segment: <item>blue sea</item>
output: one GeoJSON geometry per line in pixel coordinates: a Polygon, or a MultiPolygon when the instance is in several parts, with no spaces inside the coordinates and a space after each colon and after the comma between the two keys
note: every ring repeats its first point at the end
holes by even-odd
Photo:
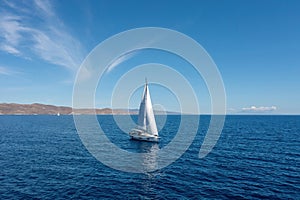
{"type": "MultiPolygon", "coordinates": [[[[1,115],[0,120],[0,199],[300,199],[300,116],[264,116],[258,115],[226,116],[224,128],[215,148],[204,158],[198,159],[199,149],[205,136],[211,118],[208,114],[201,116],[198,132],[193,142],[186,152],[177,160],[170,165],[154,172],[136,173],[130,173],[115,170],[101,163],[86,149],[77,133],[72,116],[50,116],[46,115],[18,116],[9,116],[1,115]]],[[[157,144],[161,149],[171,141],[182,117],[175,115],[167,116],[165,125],[160,132],[162,138],[159,144],[129,140],[128,135],[118,128],[111,115],[99,115],[98,119],[101,126],[106,131],[107,137],[122,149],[135,152],[146,152],[157,144]]],[[[134,120],[137,116],[132,116],[134,120]]]]}

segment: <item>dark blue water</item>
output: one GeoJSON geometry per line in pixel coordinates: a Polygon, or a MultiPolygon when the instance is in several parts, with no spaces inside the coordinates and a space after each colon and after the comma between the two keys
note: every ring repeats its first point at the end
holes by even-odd
{"type": "MultiPolygon", "coordinates": [[[[210,120],[210,116],[201,116],[200,128],[194,142],[182,157],[167,167],[151,173],[140,174],[128,173],[114,170],[104,165],[94,158],[85,148],[81,142],[75,128],[72,116],[0,116],[0,199],[21,199],[25,198],[60,199],[106,199],[201,199],[205,198],[226,199],[300,199],[300,116],[227,116],[223,132],[217,144],[211,153],[203,159],[198,159],[198,153],[210,120]]],[[[99,116],[99,120],[104,129],[110,130],[109,138],[122,148],[140,153],[146,151],[155,144],[128,140],[128,136],[118,129],[111,116],[99,116]]],[[[166,125],[161,132],[163,138],[159,147],[165,146],[174,137],[171,130],[176,131],[181,116],[168,116],[166,125]]]]}

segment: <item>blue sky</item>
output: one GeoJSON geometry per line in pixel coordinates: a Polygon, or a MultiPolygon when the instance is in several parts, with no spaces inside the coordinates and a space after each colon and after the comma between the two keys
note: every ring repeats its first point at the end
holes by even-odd
{"type": "MultiPolygon", "coordinates": [[[[31,103],[36,102],[50,104],[71,106],[73,85],[76,73],[81,63],[91,50],[101,42],[117,33],[130,29],[142,27],[162,27],[172,29],[186,34],[202,45],[210,55],[218,67],[223,79],[226,92],[228,113],[277,113],[300,114],[300,61],[299,57],[300,47],[300,1],[281,1],[274,0],[250,1],[127,1],[41,1],[0,1],[0,102],[31,103]]],[[[96,100],[97,107],[109,107],[111,89],[121,75],[135,65],[147,62],[155,62],[173,65],[181,61],[175,62],[172,56],[154,51],[140,53],[120,64],[120,67],[113,70],[107,75],[104,89],[97,91],[96,100]],[[154,55],[156,60],[151,59],[154,55]]],[[[201,78],[196,75],[192,75],[192,71],[181,69],[179,65],[174,67],[186,75],[197,91],[197,95],[200,100],[200,108],[205,113],[210,112],[209,95],[201,78]]],[[[153,85],[151,91],[154,103],[163,105],[167,110],[178,110],[178,104],[167,91],[153,85]]],[[[141,88],[134,93],[129,107],[137,107],[141,92],[141,88]]]]}

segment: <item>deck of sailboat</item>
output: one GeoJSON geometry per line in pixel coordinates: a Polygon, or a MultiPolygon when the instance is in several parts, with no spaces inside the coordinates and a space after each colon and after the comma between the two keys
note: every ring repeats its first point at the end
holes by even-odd
{"type": "Polygon", "coordinates": [[[146,141],[157,142],[159,141],[159,137],[157,135],[153,135],[148,133],[144,130],[138,129],[139,128],[135,128],[131,130],[129,134],[131,138],[131,139],[140,140],[146,141]]]}

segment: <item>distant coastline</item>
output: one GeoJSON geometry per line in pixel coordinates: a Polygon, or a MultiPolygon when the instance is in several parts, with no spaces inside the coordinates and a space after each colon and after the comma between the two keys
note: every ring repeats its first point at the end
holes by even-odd
{"type": "Polygon", "coordinates": [[[109,108],[105,108],[99,109],[100,108],[92,109],[83,108],[81,109],[72,109],[72,107],[62,106],[49,105],[37,103],[29,104],[6,103],[5,103],[0,103],[0,115],[59,115],[63,115],[84,114],[95,114],[95,113],[99,115],[102,114],[135,114],[138,112],[134,110],[120,109],[116,109],[114,110],[109,108]]]}
{"type": "MultiPolygon", "coordinates": [[[[0,103],[0,115],[71,115],[75,114],[76,115],[86,114],[109,115],[114,114],[121,115],[138,114],[138,109],[119,109],[103,108],[89,109],[91,108],[74,109],[71,107],[50,105],[37,103],[29,104],[6,103],[0,103]]],[[[156,114],[180,114],[176,112],[167,112],[165,113],[161,111],[155,111],[156,114]]]]}

